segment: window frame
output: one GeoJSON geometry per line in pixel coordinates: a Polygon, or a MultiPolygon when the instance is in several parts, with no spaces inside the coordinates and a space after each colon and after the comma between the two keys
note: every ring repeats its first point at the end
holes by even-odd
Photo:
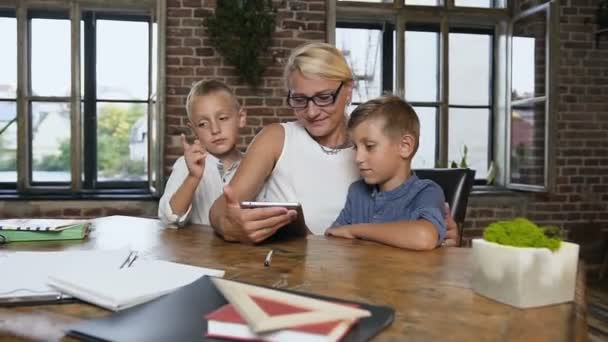
{"type": "Polygon", "coordinates": [[[17,21],[17,119],[18,125],[17,142],[17,182],[8,182],[0,183],[3,196],[23,196],[32,198],[62,195],[66,195],[77,198],[88,197],[96,198],[137,195],[158,197],[162,188],[162,171],[165,165],[162,155],[164,140],[164,127],[165,69],[164,58],[165,54],[166,0],[148,0],[127,3],[119,0],[80,0],[48,4],[44,1],[24,0],[11,4],[0,6],[0,15],[5,16],[13,14],[17,21]],[[93,125],[87,123],[96,120],[96,111],[85,110],[87,117],[81,112],[81,104],[92,99],[82,99],[80,69],[81,65],[80,54],[80,24],[87,14],[93,12],[99,14],[98,19],[143,20],[144,16],[149,24],[148,77],[148,100],[137,101],[131,100],[125,102],[141,102],[147,104],[148,148],[148,180],[139,182],[107,182],[95,183],[96,177],[91,171],[90,160],[97,157],[96,144],[91,144],[90,137],[96,138],[96,127],[93,135],[93,125]],[[31,41],[29,25],[33,16],[51,17],[56,16],[57,11],[64,11],[59,17],[70,20],[71,42],[71,94],[67,97],[38,97],[30,96],[30,71],[31,65],[28,61],[31,41]],[[30,127],[31,102],[38,99],[50,101],[59,99],[70,104],[71,182],[57,183],[32,182],[32,175],[30,127]],[[156,28],[156,51],[153,51],[153,27],[156,23],[156,28]],[[156,83],[154,88],[152,78],[156,74],[156,83]],[[156,71],[152,68],[156,61],[156,71]]]}
{"type": "Polygon", "coordinates": [[[508,30],[507,59],[508,88],[507,97],[507,118],[505,177],[505,184],[507,188],[533,192],[551,192],[555,186],[555,148],[554,144],[556,132],[552,113],[556,113],[557,109],[557,83],[552,75],[557,75],[559,62],[559,7],[555,1],[550,1],[530,8],[515,15],[509,23],[508,30]],[[538,13],[546,11],[545,42],[546,60],[544,80],[545,84],[545,95],[517,101],[515,105],[511,99],[512,83],[512,51],[513,26],[517,21],[538,13]],[[542,102],[544,102],[545,112],[545,128],[543,185],[536,185],[511,182],[511,141],[512,119],[511,113],[514,107],[518,107],[530,103],[542,102]]]}
{"type": "MultiPolygon", "coordinates": [[[[349,22],[377,22],[377,18],[391,18],[395,23],[395,62],[394,73],[396,94],[405,97],[405,41],[404,37],[406,29],[429,27],[429,31],[439,33],[439,80],[438,97],[436,102],[421,101],[411,102],[413,106],[435,107],[437,114],[435,167],[449,167],[448,153],[449,133],[449,108],[463,108],[472,106],[454,105],[449,104],[449,32],[492,33],[492,50],[490,55],[492,59],[490,75],[491,81],[489,106],[474,106],[476,108],[490,108],[488,143],[488,164],[496,158],[497,140],[494,135],[499,117],[503,117],[505,113],[499,113],[499,107],[498,93],[496,88],[499,65],[503,64],[497,51],[499,47],[498,41],[499,25],[509,21],[509,8],[475,8],[454,6],[454,0],[449,0],[440,6],[427,6],[405,5],[403,0],[397,0],[393,3],[364,3],[353,1],[339,1],[333,6],[328,7],[327,19],[329,24],[333,20],[333,26],[328,25],[328,42],[335,44],[335,29],[349,22]]],[[[486,185],[486,179],[476,179],[475,185],[486,185]]],[[[393,90],[392,86],[386,90],[393,90]]]]}
{"type": "Polygon", "coordinates": [[[118,15],[110,12],[88,11],[83,13],[85,41],[84,54],[84,73],[83,77],[85,86],[83,104],[85,110],[83,114],[84,122],[83,122],[85,142],[84,160],[83,164],[84,170],[84,187],[88,189],[140,189],[146,187],[148,181],[110,181],[102,182],[98,181],[97,144],[97,132],[98,106],[99,102],[110,103],[137,103],[149,105],[151,95],[151,77],[152,53],[148,54],[149,71],[147,100],[117,99],[100,99],[97,94],[97,72],[96,68],[97,62],[97,20],[117,20],[125,22],[149,22],[148,33],[152,36],[151,16],[139,14],[118,15]]]}

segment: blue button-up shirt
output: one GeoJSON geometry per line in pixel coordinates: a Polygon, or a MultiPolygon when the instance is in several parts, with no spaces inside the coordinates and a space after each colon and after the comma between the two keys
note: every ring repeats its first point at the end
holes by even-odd
{"type": "Polygon", "coordinates": [[[441,187],[433,181],[420,179],[412,174],[405,182],[398,187],[388,192],[382,192],[374,185],[368,185],[362,180],[353,183],[349,188],[346,204],[331,227],[354,224],[373,223],[381,223],[408,220],[418,220],[423,219],[431,222],[438,232],[440,244],[446,236],[446,229],[443,212],[445,198],[441,187]]]}

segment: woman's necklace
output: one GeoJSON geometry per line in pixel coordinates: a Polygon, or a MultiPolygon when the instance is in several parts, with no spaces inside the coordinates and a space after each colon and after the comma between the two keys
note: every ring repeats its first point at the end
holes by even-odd
{"type": "Polygon", "coordinates": [[[317,143],[323,153],[327,155],[335,155],[341,151],[348,148],[352,147],[352,142],[348,139],[343,143],[334,147],[328,147],[324,146],[312,137],[308,131],[306,131],[309,135],[313,141],[317,143]]]}
{"type": "Polygon", "coordinates": [[[339,145],[332,148],[326,147],[321,144],[317,142],[323,153],[327,155],[334,155],[338,153],[343,150],[352,146],[351,142],[347,140],[347,141],[342,144],[339,145]]]}

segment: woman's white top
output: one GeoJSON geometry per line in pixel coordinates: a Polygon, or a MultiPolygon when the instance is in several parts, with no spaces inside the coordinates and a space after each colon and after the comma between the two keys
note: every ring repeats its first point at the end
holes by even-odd
{"type": "Polygon", "coordinates": [[[311,137],[300,123],[295,121],[282,124],[285,134],[283,149],[274,169],[266,184],[264,189],[257,197],[257,201],[280,202],[299,202],[302,206],[307,227],[315,234],[322,235],[338,216],[345,203],[350,184],[360,178],[354,159],[355,155],[353,147],[339,150],[334,154],[325,153],[319,144],[311,137]]]}

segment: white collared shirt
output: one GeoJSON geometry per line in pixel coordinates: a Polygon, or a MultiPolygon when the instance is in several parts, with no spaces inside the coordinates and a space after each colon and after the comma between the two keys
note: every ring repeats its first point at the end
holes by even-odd
{"type": "Polygon", "coordinates": [[[163,194],[159,202],[158,215],[162,222],[172,228],[182,227],[188,223],[209,225],[209,211],[215,200],[222,195],[224,185],[229,183],[239,166],[240,160],[236,161],[228,170],[224,170],[223,163],[217,158],[209,153],[206,158],[203,175],[193,197],[192,203],[184,214],[180,215],[175,214],[170,205],[170,200],[182,184],[187,177],[189,173],[184,156],[178,158],[174,165],[163,194]]]}

